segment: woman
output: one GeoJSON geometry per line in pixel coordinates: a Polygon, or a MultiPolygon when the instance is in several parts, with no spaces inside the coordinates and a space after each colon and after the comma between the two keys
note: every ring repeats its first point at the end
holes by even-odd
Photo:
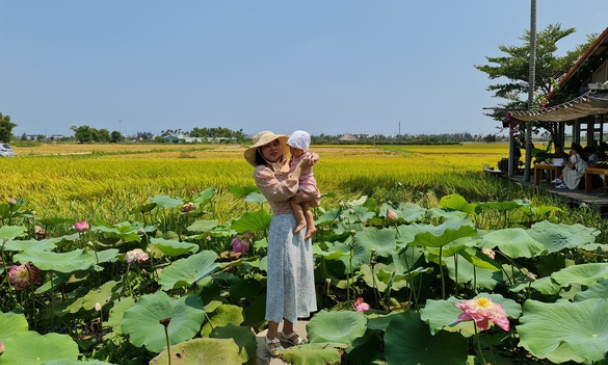
{"type": "Polygon", "coordinates": [[[571,155],[568,161],[563,162],[564,169],[563,167],[562,175],[560,179],[562,183],[556,187],[562,189],[566,188],[571,189],[577,189],[581,179],[585,172],[588,163],[588,159],[583,150],[582,146],[576,143],[572,143],[571,150],[571,155]]]}
{"type": "Polygon", "coordinates": [[[306,343],[294,332],[293,325],[298,317],[309,317],[317,308],[314,281],[312,248],[311,239],[304,240],[304,232],[293,233],[296,223],[289,201],[298,191],[298,183],[302,169],[311,167],[318,155],[302,160],[290,174],[286,156],[289,148],[286,144],[288,137],[284,135],[278,135],[268,131],[262,131],[253,138],[253,145],[244,152],[245,160],[255,167],[254,176],[256,184],[266,198],[273,212],[268,238],[266,318],[269,322],[265,343],[271,355],[276,356],[278,351],[283,349],[281,341],[295,345],[300,345],[306,343]],[[278,331],[279,323],[284,320],[282,332],[278,331]]]}

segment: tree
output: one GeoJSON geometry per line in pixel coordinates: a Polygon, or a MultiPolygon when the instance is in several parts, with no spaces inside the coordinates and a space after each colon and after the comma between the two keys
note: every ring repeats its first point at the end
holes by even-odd
{"type": "Polygon", "coordinates": [[[102,129],[98,130],[98,133],[96,141],[99,142],[108,142],[111,140],[111,136],[109,131],[106,129],[102,129]]]}
{"type": "MultiPolygon", "coordinates": [[[[497,57],[485,57],[490,64],[484,65],[475,65],[474,67],[487,74],[490,79],[507,79],[507,82],[490,85],[486,90],[494,92],[494,97],[506,99],[506,103],[499,104],[493,113],[485,114],[499,121],[505,120],[506,114],[505,110],[528,110],[527,97],[529,86],[529,74],[530,32],[526,30],[524,35],[520,39],[524,44],[520,46],[510,46],[500,45],[498,49],[507,55],[497,57]]],[[[546,26],[548,27],[536,35],[536,61],[535,82],[536,108],[546,107],[546,96],[553,91],[558,82],[570,69],[595,39],[598,35],[589,35],[586,43],[577,47],[574,51],[569,51],[563,56],[555,55],[558,50],[557,42],[575,32],[575,28],[562,29],[560,24],[546,26]]],[[[533,123],[532,127],[535,134],[539,134],[539,128],[545,128],[555,143],[558,138],[558,132],[557,123],[533,123]]]]}
{"type": "Polygon", "coordinates": [[[70,129],[75,132],[74,133],[76,140],[80,142],[81,143],[89,143],[95,140],[96,134],[99,132],[93,128],[92,128],[87,125],[86,125],[78,127],[74,126],[73,125],[70,129]]]}
{"type": "Polygon", "coordinates": [[[111,140],[115,142],[121,142],[123,139],[123,137],[119,131],[112,131],[111,134],[111,140]]]}
{"type": "Polygon", "coordinates": [[[6,143],[10,142],[12,135],[12,129],[17,126],[17,125],[11,122],[11,119],[9,115],[4,115],[0,112],[0,140],[5,143],[6,143]]]}

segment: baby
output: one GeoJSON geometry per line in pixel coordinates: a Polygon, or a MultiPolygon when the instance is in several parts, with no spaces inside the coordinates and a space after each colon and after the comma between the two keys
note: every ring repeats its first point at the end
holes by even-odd
{"type": "MultiPolygon", "coordinates": [[[[314,218],[310,208],[319,206],[320,200],[320,195],[314,175],[311,167],[302,170],[300,177],[298,190],[295,196],[290,200],[290,204],[294,213],[297,225],[294,230],[295,234],[308,227],[304,240],[308,240],[316,231],[314,223],[314,218]]],[[[315,164],[318,159],[318,155],[309,152],[309,148],[311,141],[311,137],[309,133],[301,130],[297,130],[291,134],[287,142],[291,152],[290,171],[293,171],[301,159],[310,158],[315,164]]]]}

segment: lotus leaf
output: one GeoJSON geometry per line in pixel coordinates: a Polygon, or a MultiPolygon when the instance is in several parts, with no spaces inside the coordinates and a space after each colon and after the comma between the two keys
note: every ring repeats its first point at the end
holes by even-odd
{"type": "Polygon", "coordinates": [[[342,214],[342,218],[351,224],[361,222],[359,223],[364,223],[371,219],[375,216],[374,212],[369,211],[369,209],[363,206],[354,206],[347,209],[343,210],[342,214]]]}
{"type": "Polygon", "coordinates": [[[1,356],[2,365],[40,365],[53,360],[64,360],[77,361],[79,354],[79,350],[78,346],[70,336],[53,333],[42,335],[32,330],[27,332],[18,332],[7,338],[3,339],[5,347],[5,353],[1,356]]]}
{"type": "Polygon", "coordinates": [[[156,203],[159,207],[164,208],[173,208],[182,206],[184,203],[183,199],[177,198],[172,198],[168,196],[157,196],[153,197],[150,197],[148,200],[153,203],[156,203]]]}
{"type": "Polygon", "coordinates": [[[450,194],[452,195],[447,195],[441,198],[440,204],[443,208],[447,208],[467,213],[472,214],[476,213],[477,204],[471,204],[467,202],[465,198],[460,195],[456,194],[450,194]]]}
{"type": "Polygon", "coordinates": [[[373,309],[368,313],[365,314],[368,319],[367,328],[371,330],[380,330],[385,331],[388,327],[391,321],[403,312],[401,312],[378,313],[374,313],[373,309]]]}
{"type": "Polygon", "coordinates": [[[5,240],[12,240],[25,234],[25,227],[23,226],[10,226],[7,225],[0,227],[0,242],[3,242],[5,240]]]}
{"type": "Polygon", "coordinates": [[[97,251],[97,253],[91,253],[91,255],[95,257],[97,263],[112,262],[113,262],[117,261],[118,257],[119,250],[117,249],[106,249],[108,250],[97,251]]]}
{"type": "Polygon", "coordinates": [[[336,343],[314,343],[309,345],[290,347],[285,350],[280,352],[280,356],[286,363],[297,365],[315,365],[319,364],[328,365],[339,365],[341,362],[341,357],[343,350],[349,345],[336,343]]]}
{"type": "Polygon", "coordinates": [[[572,225],[554,224],[547,221],[536,223],[528,233],[534,239],[544,245],[546,250],[550,253],[559,251],[570,248],[577,248],[589,244],[594,243],[600,231],[594,228],[588,228],[578,224],[572,225]]]}
{"type": "Polygon", "coordinates": [[[159,276],[158,282],[162,286],[163,290],[168,290],[182,287],[186,285],[191,285],[213,273],[219,264],[215,262],[217,256],[216,252],[205,250],[197,254],[184,259],[177,260],[163,270],[159,276]]]}
{"type": "Polygon", "coordinates": [[[237,219],[232,221],[231,228],[240,234],[248,232],[255,232],[266,231],[269,227],[272,216],[269,213],[262,209],[255,212],[247,212],[237,219]]]}
{"type": "Polygon", "coordinates": [[[510,228],[491,232],[481,237],[480,248],[488,248],[492,249],[497,248],[508,257],[513,258],[530,258],[538,256],[546,252],[544,245],[533,238],[528,233],[528,232],[520,228],[510,228]]]}
{"type": "Polygon", "coordinates": [[[502,272],[496,271],[494,266],[480,257],[467,256],[462,251],[460,255],[457,256],[457,273],[456,270],[456,264],[455,260],[447,260],[443,261],[448,269],[448,274],[451,279],[461,285],[469,283],[475,283],[476,288],[490,289],[494,289],[497,284],[504,283],[502,272]],[[475,261],[476,265],[472,265],[471,261],[475,261]],[[492,269],[487,269],[486,266],[492,267],[492,269]]]}
{"type": "MultiPolygon", "coordinates": [[[[465,219],[468,215],[467,213],[459,211],[454,211],[437,208],[431,208],[427,210],[426,215],[427,218],[436,219],[465,219]]],[[[477,206],[475,209],[477,212],[479,209],[477,206]]]]}
{"type": "Polygon", "coordinates": [[[236,343],[240,350],[241,357],[244,363],[245,362],[256,357],[256,353],[258,345],[256,338],[249,327],[235,325],[233,324],[228,324],[224,326],[215,328],[210,334],[210,338],[227,339],[232,339],[236,343]]]}
{"type": "Polygon", "coordinates": [[[205,318],[205,313],[202,301],[199,296],[186,296],[175,299],[170,298],[164,291],[159,291],[154,294],[141,296],[136,304],[125,312],[121,327],[123,332],[129,335],[129,342],[138,347],[145,346],[149,351],[159,352],[166,347],[166,342],[164,326],[158,322],[166,318],[171,318],[168,328],[169,340],[172,345],[191,339],[199,330],[205,318]]]}
{"type": "Polygon", "coordinates": [[[14,335],[19,332],[27,332],[29,327],[26,319],[24,315],[20,314],[10,313],[4,313],[0,312],[0,339],[6,339],[14,335]]]}
{"type": "Polygon", "coordinates": [[[375,255],[385,257],[390,257],[391,255],[396,253],[396,239],[395,241],[396,231],[394,228],[386,228],[382,229],[372,228],[364,228],[362,232],[358,233],[354,238],[355,243],[368,247],[371,249],[375,249],[375,255]]]}
{"type": "Polygon", "coordinates": [[[115,281],[108,281],[98,288],[90,291],[84,296],[83,301],[83,308],[86,310],[92,310],[95,306],[98,302],[102,307],[111,302],[114,298],[118,296],[118,292],[122,291],[122,283],[115,281]]]}
{"type": "Polygon", "coordinates": [[[158,206],[156,203],[148,203],[150,204],[145,204],[131,209],[130,208],[129,213],[133,214],[140,213],[146,213],[151,211],[158,206]]]}
{"type": "Polygon", "coordinates": [[[211,202],[214,196],[217,192],[217,188],[209,188],[201,192],[200,192],[198,196],[193,200],[193,202],[197,207],[201,207],[206,205],[211,202]]]}
{"type": "Polygon", "coordinates": [[[96,360],[82,361],[74,361],[62,359],[63,360],[54,360],[47,362],[46,362],[42,365],[113,365],[110,363],[104,362],[96,360]]]}
{"type": "Polygon", "coordinates": [[[422,322],[419,315],[411,310],[400,314],[392,320],[386,331],[384,338],[385,344],[385,356],[388,363],[392,365],[461,365],[466,363],[468,348],[467,340],[459,334],[442,331],[433,336],[426,323],[422,322]]]}
{"type": "Polygon", "coordinates": [[[211,317],[207,323],[203,327],[201,333],[202,337],[208,337],[212,330],[216,328],[231,324],[238,326],[245,320],[242,314],[243,309],[237,306],[228,304],[223,304],[216,309],[211,317]]]}
{"type": "Polygon", "coordinates": [[[399,254],[392,255],[392,261],[396,269],[400,272],[404,273],[409,271],[416,267],[420,261],[424,257],[424,252],[422,248],[414,246],[409,246],[402,250],[401,250],[399,254]]]}
{"type": "Polygon", "coordinates": [[[397,209],[394,209],[387,204],[383,204],[380,210],[382,217],[386,217],[386,213],[388,209],[393,210],[397,215],[399,219],[402,219],[406,222],[412,222],[421,220],[426,215],[426,210],[418,205],[411,203],[401,203],[397,209]]]}
{"type": "Polygon", "coordinates": [[[599,280],[608,278],[608,263],[588,263],[590,264],[572,265],[552,274],[551,278],[563,287],[576,283],[579,284],[589,286],[595,283],[599,280]]]}
{"type": "Polygon", "coordinates": [[[346,359],[351,362],[357,364],[379,364],[373,361],[383,357],[383,350],[384,344],[380,336],[376,333],[368,331],[367,334],[353,342],[352,346],[345,349],[346,355],[346,359]]]}
{"type": "Polygon", "coordinates": [[[251,192],[243,199],[245,202],[250,203],[261,204],[267,201],[267,199],[261,193],[257,192],[251,192]]]}
{"type": "Polygon", "coordinates": [[[139,227],[133,227],[130,222],[121,222],[111,227],[103,225],[96,225],[91,227],[91,231],[96,232],[101,232],[106,234],[107,236],[117,238],[125,242],[141,242],[141,237],[138,232],[139,227]]]}
{"type": "Polygon", "coordinates": [[[407,244],[413,246],[436,247],[444,246],[457,239],[476,235],[476,230],[472,222],[467,218],[463,219],[453,219],[447,220],[442,224],[438,226],[429,225],[419,226],[422,230],[421,233],[416,234],[414,241],[407,244]]]}
{"type": "Polygon", "coordinates": [[[153,245],[165,255],[173,257],[183,255],[190,253],[195,253],[199,250],[199,246],[196,244],[188,242],[175,240],[168,240],[161,238],[151,238],[150,241],[153,245]]]}
{"type": "Polygon", "coordinates": [[[260,189],[255,185],[246,186],[242,186],[232,185],[233,186],[229,186],[228,190],[238,198],[243,198],[253,192],[260,192],[260,189]]]}
{"type": "Polygon", "coordinates": [[[575,301],[581,301],[589,299],[598,298],[604,299],[608,297],[608,279],[600,279],[596,283],[591,285],[584,291],[576,294],[575,301]]]}
{"type": "Polygon", "coordinates": [[[113,306],[110,310],[107,325],[112,327],[112,333],[108,334],[112,338],[115,343],[121,342],[123,338],[122,322],[124,317],[124,313],[135,305],[135,300],[131,297],[125,297],[113,302],[113,306]]]}
{"type": "Polygon", "coordinates": [[[608,300],[604,299],[590,299],[584,301],[572,303],[565,301],[553,303],[545,303],[533,300],[527,300],[524,305],[524,314],[520,319],[521,325],[517,326],[517,330],[521,339],[519,345],[524,347],[533,355],[542,359],[547,359],[555,363],[561,363],[569,361],[591,363],[605,360],[608,347],[608,300]]]}
{"type": "Polygon", "coordinates": [[[356,339],[364,335],[366,331],[367,318],[360,312],[349,311],[329,312],[322,310],[315,315],[307,326],[308,337],[311,343],[337,343],[350,344],[356,339]]]}
{"type": "Polygon", "coordinates": [[[213,230],[219,224],[217,220],[197,220],[187,227],[187,230],[191,232],[209,232],[213,230]]]}
{"type": "Polygon", "coordinates": [[[4,250],[9,251],[18,251],[35,250],[52,251],[56,247],[56,243],[61,241],[63,238],[51,238],[53,239],[35,240],[37,239],[23,240],[11,240],[7,241],[4,247],[4,250]]]}
{"type": "Polygon", "coordinates": [[[502,201],[500,202],[493,202],[481,203],[478,205],[482,208],[488,208],[501,212],[506,212],[508,211],[517,209],[524,205],[520,202],[516,201],[502,201]]]}
{"type": "MultiPolygon", "coordinates": [[[[446,330],[452,332],[461,332],[464,337],[469,337],[475,334],[472,321],[458,322],[457,319],[459,315],[463,313],[461,309],[457,308],[455,304],[462,301],[454,297],[451,297],[446,300],[428,300],[425,307],[421,311],[421,319],[428,323],[432,334],[437,333],[442,330],[446,330]]],[[[487,297],[491,299],[494,303],[502,305],[505,310],[507,317],[515,319],[521,317],[522,309],[518,303],[511,299],[505,298],[499,294],[480,293],[473,298],[487,297]]]]}
{"type": "MultiPolygon", "coordinates": [[[[171,352],[172,364],[189,365],[199,365],[203,364],[216,365],[241,365],[242,361],[239,356],[239,349],[233,340],[229,339],[198,338],[175,345],[171,346],[171,352]]],[[[149,365],[169,365],[166,348],[160,354],[150,361],[149,365]]]]}
{"type": "Polygon", "coordinates": [[[51,270],[63,273],[68,273],[80,270],[87,270],[93,266],[97,261],[93,255],[80,249],[75,250],[64,253],[58,253],[43,251],[32,250],[17,254],[14,257],[15,261],[22,262],[30,262],[41,270],[47,271],[51,270]]]}

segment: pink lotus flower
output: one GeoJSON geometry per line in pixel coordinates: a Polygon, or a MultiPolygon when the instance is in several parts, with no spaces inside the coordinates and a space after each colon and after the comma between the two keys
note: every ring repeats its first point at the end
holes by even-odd
{"type": "Polygon", "coordinates": [[[10,198],[8,202],[9,205],[16,205],[17,203],[16,199],[14,198],[10,198]]]}
{"type": "Polygon", "coordinates": [[[77,232],[82,233],[83,233],[89,230],[89,226],[87,222],[85,221],[80,221],[82,222],[77,222],[74,224],[74,228],[77,232]]]}
{"type": "Polygon", "coordinates": [[[489,329],[489,322],[492,322],[506,331],[509,331],[509,323],[504,307],[500,304],[495,303],[489,298],[485,297],[481,297],[470,300],[465,300],[461,303],[456,303],[456,308],[457,307],[465,312],[458,317],[457,321],[462,321],[473,320],[481,331],[489,329]]]}
{"type": "Polygon", "coordinates": [[[137,262],[144,262],[148,260],[149,259],[148,255],[141,249],[137,248],[127,252],[125,257],[129,265],[137,262]]]}
{"type": "Polygon", "coordinates": [[[389,220],[397,220],[398,218],[398,217],[397,213],[390,209],[387,209],[386,215],[386,219],[389,220]]]}
{"type": "Polygon", "coordinates": [[[9,280],[11,284],[13,284],[16,290],[22,290],[28,286],[33,285],[39,284],[41,280],[40,275],[40,270],[34,266],[28,263],[24,265],[13,265],[9,270],[9,280]]]}
{"type": "Polygon", "coordinates": [[[482,253],[489,257],[490,258],[494,260],[495,258],[495,251],[491,250],[493,249],[484,248],[483,250],[482,248],[482,253]]]}
{"type": "Polygon", "coordinates": [[[249,250],[250,244],[249,237],[248,239],[245,235],[241,236],[239,235],[232,240],[230,244],[232,246],[233,252],[243,254],[249,250]]]}
{"type": "Polygon", "coordinates": [[[0,342],[0,355],[2,355],[5,351],[5,347],[3,343],[4,342],[0,342]]]}
{"type": "Polygon", "coordinates": [[[356,311],[363,312],[370,310],[371,308],[369,304],[365,303],[363,298],[359,297],[354,304],[356,311]]]}
{"type": "Polygon", "coordinates": [[[195,203],[190,202],[184,205],[183,204],[181,211],[185,213],[187,213],[195,210],[196,208],[194,204],[195,203]]]}

